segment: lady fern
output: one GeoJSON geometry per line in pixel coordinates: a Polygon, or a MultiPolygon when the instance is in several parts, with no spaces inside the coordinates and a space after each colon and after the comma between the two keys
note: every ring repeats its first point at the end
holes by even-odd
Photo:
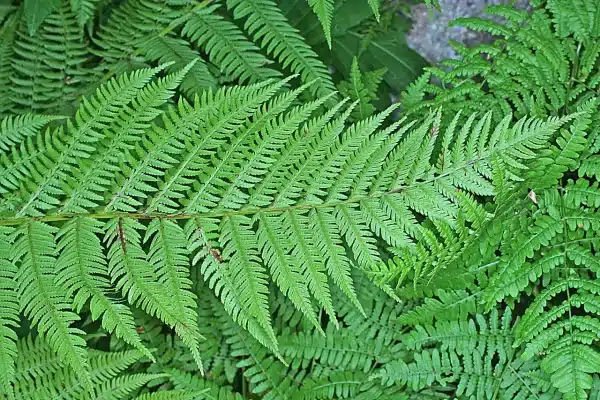
{"type": "MultiPolygon", "coordinates": [[[[462,59],[444,62],[447,69],[432,68],[405,91],[400,104],[382,107],[390,74],[366,61],[382,30],[369,21],[351,26],[351,34],[365,39],[347,73],[330,73],[317,39],[301,36],[307,29],[285,5],[269,0],[232,0],[214,3],[192,0],[52,1],[37,9],[30,0],[0,16],[0,204],[0,398],[15,399],[169,399],[224,398],[310,399],[339,398],[370,399],[583,399],[598,392],[598,240],[599,220],[597,100],[598,10],[593,2],[548,1],[524,13],[503,5],[489,8],[505,22],[463,19],[465,26],[497,35],[496,43],[458,50],[462,59]],[[443,85],[429,82],[433,74],[443,85]]],[[[310,0],[299,9],[318,13],[312,22],[334,49],[341,39],[330,18],[343,2],[310,0]]],[[[391,18],[389,3],[367,2],[377,18],[391,18]]]]}
{"type": "MultiPolygon", "coordinates": [[[[431,219],[455,220],[458,198],[445,188],[471,188],[465,179],[486,180],[485,168],[478,172],[463,158],[456,158],[449,171],[434,168],[428,161],[436,140],[440,114],[434,114],[420,127],[402,129],[411,143],[422,143],[416,156],[398,164],[398,155],[407,150],[405,141],[386,143],[385,137],[399,128],[402,122],[377,130],[393,108],[346,127],[344,122],[352,108],[333,120],[337,108],[322,116],[310,117],[329,97],[289,109],[291,103],[306,87],[276,96],[284,83],[266,83],[199,96],[192,105],[181,99],[177,109],[166,110],[164,128],[147,124],[160,114],[159,108],[193,65],[152,82],[152,76],[165,67],[142,70],[98,88],[97,95],[81,104],[76,120],[47,133],[51,138],[47,161],[25,172],[24,186],[30,189],[20,193],[13,212],[7,209],[1,225],[17,227],[10,262],[21,266],[16,276],[21,288],[18,295],[30,305],[22,310],[52,339],[49,343],[56,351],[65,352],[66,360],[75,370],[88,370],[82,339],[71,325],[76,316],[66,310],[66,300],[78,309],[90,297],[93,319],[103,315],[103,326],[136,347],[140,347],[128,310],[102,294],[113,285],[130,302],[172,326],[200,362],[199,344],[201,337],[196,324],[195,301],[188,278],[190,249],[202,250],[202,255],[193,259],[223,302],[228,313],[260,342],[279,355],[279,347],[269,315],[266,263],[275,277],[284,271],[292,278],[278,284],[319,330],[310,297],[314,299],[336,321],[327,275],[359,306],[349,272],[354,259],[368,275],[382,265],[382,253],[375,245],[376,236],[397,247],[396,231],[408,238],[420,229],[415,225],[406,232],[395,210],[423,213],[431,219]],[[418,205],[426,195],[435,206],[427,211],[418,205]],[[50,270],[56,261],[60,267],[56,282],[52,282],[50,270]],[[179,124],[194,116],[188,131],[179,129],[179,124]],[[353,253],[350,259],[342,249],[344,237],[353,253]],[[363,176],[380,176],[373,187],[363,176]],[[64,311],[42,315],[46,307],[64,311]],[[26,294],[23,289],[32,285],[37,289],[26,294]],[[351,177],[363,184],[354,187],[351,177]],[[234,156],[243,151],[244,160],[234,156]],[[153,152],[157,145],[165,149],[153,152]]],[[[492,156],[519,157],[501,138],[510,132],[511,140],[540,140],[554,133],[562,121],[510,126],[501,123],[487,146],[481,144],[480,163],[492,156]]],[[[474,132],[487,142],[490,131],[479,128],[474,132]]],[[[383,280],[378,282],[387,292],[391,290],[383,280]]]]}

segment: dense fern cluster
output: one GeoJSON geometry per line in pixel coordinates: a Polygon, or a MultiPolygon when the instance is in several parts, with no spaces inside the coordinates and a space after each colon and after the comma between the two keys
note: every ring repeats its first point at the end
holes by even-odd
{"type": "MultiPolygon", "coordinates": [[[[0,8],[0,399],[441,399],[585,399],[600,396],[600,286],[596,283],[600,268],[600,166],[597,99],[600,8],[590,0],[539,2],[526,12],[499,5],[489,10],[505,22],[466,19],[459,22],[497,37],[496,42],[468,49],[459,46],[460,58],[429,69],[408,87],[396,78],[395,64],[377,56],[403,44],[389,39],[398,15],[391,1],[307,1],[295,8],[269,0],[226,0],[28,1],[0,8]],[[399,104],[387,105],[389,91],[405,88],[399,104]],[[354,20],[342,16],[355,9],[354,20]]],[[[423,64],[406,55],[407,75],[415,75],[423,64]]]]}

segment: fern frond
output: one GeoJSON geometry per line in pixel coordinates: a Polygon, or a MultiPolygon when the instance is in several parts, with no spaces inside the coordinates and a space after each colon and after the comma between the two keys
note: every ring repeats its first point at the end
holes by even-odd
{"type": "Polygon", "coordinates": [[[16,266],[12,263],[9,257],[10,246],[8,235],[11,233],[9,229],[1,229],[0,234],[0,304],[2,304],[0,311],[0,362],[3,367],[2,372],[0,372],[0,383],[1,393],[4,393],[11,400],[15,399],[12,385],[15,377],[15,361],[17,357],[17,345],[16,347],[17,336],[14,330],[19,324],[19,315],[20,309],[17,288],[15,281],[18,270],[16,266]]]}
{"type": "Polygon", "coordinates": [[[189,257],[186,244],[186,239],[183,229],[173,221],[157,219],[151,222],[146,232],[146,243],[151,237],[148,259],[157,272],[158,283],[165,286],[168,295],[171,299],[174,312],[182,323],[183,327],[176,325],[177,332],[189,347],[200,370],[203,370],[199,349],[199,343],[201,336],[197,326],[198,316],[196,310],[196,298],[191,289],[192,283],[189,279],[188,261],[189,257]]]}
{"type": "Polygon", "coordinates": [[[121,109],[130,102],[158,71],[164,67],[136,71],[129,76],[123,76],[118,80],[113,80],[98,90],[95,97],[83,101],[75,117],[75,123],[69,121],[66,128],[60,127],[52,133],[52,146],[47,149],[47,165],[40,166],[34,165],[32,175],[34,179],[30,184],[30,190],[25,194],[24,203],[18,212],[19,215],[40,214],[44,210],[56,205],[54,196],[63,192],[58,186],[60,181],[66,179],[65,172],[80,160],[88,157],[93,148],[89,145],[99,142],[104,136],[103,129],[108,119],[114,118],[121,109]],[[40,176],[36,169],[41,167],[46,170],[45,176],[40,176]],[[53,149],[59,145],[62,151],[58,152],[53,149]]]}
{"type": "Polygon", "coordinates": [[[213,399],[218,400],[243,400],[242,394],[235,393],[231,387],[221,386],[215,384],[209,380],[206,380],[194,375],[177,370],[167,370],[170,381],[172,381],[176,389],[202,393],[202,395],[209,396],[213,399]]]}
{"type": "Polygon", "coordinates": [[[81,30],[76,21],[66,0],[59,0],[60,4],[52,14],[45,18],[36,35],[31,37],[23,25],[18,33],[18,38],[15,42],[14,50],[15,54],[12,61],[12,67],[15,72],[11,77],[11,99],[15,105],[24,110],[45,113],[62,113],[66,110],[70,113],[76,101],[77,92],[89,81],[90,73],[84,65],[88,57],[88,53],[81,30]]]}
{"type": "Polygon", "coordinates": [[[283,218],[278,215],[268,215],[260,213],[258,217],[259,222],[258,237],[258,242],[259,246],[262,250],[262,257],[270,269],[271,275],[278,286],[282,290],[283,294],[288,296],[293,303],[308,319],[317,329],[322,331],[312,304],[310,300],[309,287],[304,281],[303,272],[296,258],[291,255],[289,250],[293,248],[293,243],[289,238],[285,229],[283,218]]]}
{"type": "Polygon", "coordinates": [[[597,13],[599,12],[598,5],[580,0],[576,0],[572,2],[568,2],[561,0],[553,0],[548,3],[548,9],[553,13],[553,21],[556,26],[557,31],[560,36],[564,36],[573,34],[576,39],[581,40],[592,37],[598,37],[600,34],[600,28],[597,13]]]}
{"type": "MultiPolygon", "coordinates": [[[[366,394],[361,392],[366,378],[364,372],[346,371],[344,372],[332,373],[322,377],[312,380],[307,379],[303,384],[302,388],[298,392],[297,397],[306,400],[313,400],[331,398],[347,398],[360,399],[366,394]]],[[[377,389],[368,394],[376,398],[382,398],[381,394],[377,389]]]]}
{"type": "Polygon", "coordinates": [[[350,71],[349,79],[337,85],[342,95],[349,98],[354,101],[358,101],[358,107],[354,110],[352,115],[355,120],[361,120],[371,116],[374,113],[375,109],[371,102],[377,98],[377,91],[378,87],[381,82],[386,71],[385,69],[374,71],[370,71],[370,73],[361,73],[359,68],[358,59],[354,57],[350,71]]]}
{"type": "Polygon", "coordinates": [[[97,66],[97,70],[103,73],[109,78],[117,73],[129,72],[133,69],[148,67],[146,59],[140,56],[144,51],[146,42],[160,36],[165,36],[173,29],[186,21],[181,17],[192,8],[192,4],[183,8],[177,7],[177,3],[154,0],[132,0],[121,3],[111,11],[110,16],[107,21],[103,23],[92,39],[95,45],[90,51],[102,58],[103,62],[97,66]]]}
{"type": "MultiPolygon", "coordinates": [[[[108,252],[108,261],[109,273],[116,287],[122,291],[130,303],[137,305],[146,311],[151,315],[155,315],[177,331],[192,349],[196,348],[199,338],[196,324],[189,325],[190,319],[189,310],[183,310],[184,315],[180,315],[181,310],[176,309],[173,304],[174,300],[169,291],[165,292],[159,278],[158,273],[164,279],[164,271],[157,271],[148,260],[147,256],[141,246],[141,236],[138,230],[143,227],[138,221],[124,218],[118,218],[107,222],[104,228],[108,252]]],[[[169,285],[175,285],[180,277],[170,277],[176,279],[176,282],[169,282],[169,285]]],[[[191,295],[179,294],[185,298],[191,295]]]]}
{"type": "Polygon", "coordinates": [[[20,182],[25,181],[35,175],[37,168],[45,168],[46,163],[51,162],[48,158],[48,150],[52,148],[51,137],[50,130],[45,133],[41,133],[34,137],[29,137],[22,142],[18,147],[13,148],[10,153],[2,153],[0,156],[0,193],[9,193],[19,188],[20,182]]]}
{"type": "MultiPolygon", "coordinates": [[[[45,396],[68,399],[89,398],[90,394],[77,373],[67,368],[64,362],[60,362],[55,370],[48,369],[42,370],[36,375],[34,381],[21,381],[16,385],[19,396],[23,398],[34,399],[41,399],[45,396]]],[[[93,370],[90,377],[96,390],[107,384],[117,376],[122,374],[129,367],[140,359],[141,353],[135,350],[116,352],[89,351],[90,364],[93,370]]],[[[36,340],[28,351],[43,354],[45,343],[36,340]]]]}
{"type": "Polygon", "coordinates": [[[192,62],[182,69],[142,88],[130,104],[122,107],[117,118],[113,119],[113,126],[102,131],[102,140],[93,156],[88,158],[85,163],[79,171],[68,184],[67,198],[60,208],[59,213],[73,213],[80,212],[86,208],[97,206],[103,198],[101,194],[105,191],[118,170],[119,155],[125,150],[132,149],[141,136],[142,132],[150,126],[149,122],[155,119],[162,112],[159,108],[174,94],[174,90],[196,62],[192,62]]]}
{"type": "Polygon", "coordinates": [[[515,345],[526,344],[522,358],[529,359],[540,355],[544,356],[541,365],[546,372],[552,375],[552,383],[566,398],[579,399],[587,398],[587,390],[591,388],[592,376],[598,369],[595,359],[599,357],[597,351],[591,347],[600,328],[597,297],[600,292],[600,288],[590,276],[599,273],[600,265],[596,259],[595,237],[600,229],[600,224],[594,196],[588,205],[584,205],[593,193],[595,188],[586,183],[576,183],[571,181],[561,191],[550,189],[537,194],[536,203],[516,213],[524,215],[517,218],[516,240],[501,244],[500,265],[492,277],[484,296],[493,304],[495,300],[518,296],[532,282],[540,282],[542,289],[528,307],[515,328],[515,345]],[[589,188],[590,193],[583,197],[582,192],[589,188]],[[582,356],[583,352],[588,355],[585,360],[582,356]],[[533,217],[526,215],[533,212],[533,217]]]}
{"type": "Polygon", "coordinates": [[[89,299],[92,319],[98,319],[102,315],[102,324],[105,329],[135,347],[153,361],[154,357],[144,346],[135,328],[133,316],[128,307],[111,299],[111,284],[109,280],[108,266],[101,243],[97,235],[102,232],[102,224],[98,221],[89,218],[81,217],[73,220],[63,226],[56,236],[57,240],[57,251],[59,252],[56,282],[63,287],[68,298],[73,298],[73,309],[80,311],[89,299]]]}
{"type": "Polygon", "coordinates": [[[281,399],[289,398],[294,388],[292,385],[294,377],[292,373],[288,374],[288,370],[287,366],[270,354],[267,349],[262,346],[242,331],[235,325],[227,322],[227,317],[219,319],[222,321],[227,342],[231,347],[231,353],[236,359],[236,367],[244,369],[244,377],[249,380],[252,384],[251,392],[264,398],[281,399]]]}
{"type": "Polygon", "coordinates": [[[9,112],[13,112],[16,110],[12,110],[13,103],[9,96],[11,92],[10,85],[10,78],[13,72],[12,69],[12,59],[14,55],[14,42],[17,36],[18,23],[19,21],[18,15],[12,14],[2,21],[2,25],[0,28],[0,118],[5,118],[9,112]]]}
{"type": "Polygon", "coordinates": [[[193,63],[189,71],[183,79],[180,85],[181,89],[191,98],[196,94],[200,94],[203,90],[210,89],[216,89],[217,83],[215,78],[210,71],[208,65],[200,57],[200,53],[192,48],[188,42],[169,35],[157,35],[144,42],[141,47],[143,53],[147,59],[161,63],[167,63],[174,60],[174,64],[170,65],[167,70],[172,73],[180,70],[193,63]]]}
{"type": "Polygon", "coordinates": [[[63,360],[48,344],[41,336],[34,337],[26,336],[17,342],[18,355],[16,362],[15,391],[17,393],[34,390],[36,386],[36,382],[46,382],[62,370],[63,370],[65,365],[63,360]]]}
{"type": "Polygon", "coordinates": [[[22,312],[36,325],[54,351],[62,355],[67,363],[76,371],[80,371],[82,380],[87,386],[91,387],[89,362],[84,348],[86,343],[81,336],[82,331],[70,325],[79,318],[71,310],[62,292],[57,289],[53,281],[56,249],[54,234],[57,229],[41,222],[30,222],[19,229],[16,233],[16,239],[11,252],[13,260],[21,263],[16,278],[22,312]]]}
{"type": "MultiPolygon", "coordinates": [[[[232,96],[225,99],[225,103],[220,106],[215,115],[208,114],[203,125],[206,132],[202,137],[195,140],[194,146],[186,145],[186,152],[182,155],[183,161],[167,173],[168,178],[159,192],[155,194],[145,209],[145,213],[174,211],[178,205],[174,200],[185,196],[181,192],[185,190],[191,182],[189,176],[196,176],[203,166],[200,156],[212,151],[222,145],[226,138],[243,124],[247,118],[255,112],[263,102],[268,101],[283,85],[285,81],[271,85],[267,83],[256,84],[251,91],[245,92],[243,97],[232,96]]],[[[202,199],[203,189],[208,185],[200,186],[187,206],[188,210],[193,212],[198,209],[205,209],[208,207],[197,203],[202,199]]]]}
{"type": "Polygon", "coordinates": [[[274,2],[270,0],[227,0],[227,7],[232,10],[235,19],[245,18],[244,26],[256,42],[260,42],[261,47],[278,59],[281,65],[288,68],[294,73],[299,74],[304,83],[316,81],[311,87],[311,92],[320,98],[336,91],[327,68],[318,58],[316,54],[304,41],[295,28],[291,26],[274,2]]]}
{"type": "Polygon", "coordinates": [[[77,21],[82,29],[89,20],[93,15],[95,10],[96,4],[99,0],[70,0],[72,12],[75,14],[77,21]]]}
{"type": "Polygon", "coordinates": [[[240,296],[244,302],[244,307],[249,310],[249,314],[255,316],[258,323],[268,334],[266,341],[276,343],[275,335],[272,329],[267,300],[268,289],[266,285],[267,281],[264,268],[258,263],[259,259],[258,245],[250,228],[251,221],[245,216],[231,216],[222,222],[220,242],[223,246],[223,256],[229,259],[229,267],[232,272],[232,279],[235,286],[239,288],[240,296]]]}
{"type": "Polygon", "coordinates": [[[528,398],[537,398],[540,394],[552,393],[547,381],[536,381],[536,376],[532,373],[539,367],[531,363],[524,363],[514,356],[511,314],[509,310],[499,318],[498,313],[494,312],[490,315],[489,320],[481,315],[476,315],[477,324],[472,319],[462,322],[464,326],[451,323],[440,322],[435,326],[421,327],[405,337],[408,350],[428,347],[420,353],[414,353],[414,361],[408,363],[402,360],[392,361],[383,368],[369,379],[381,379],[383,385],[399,384],[418,391],[437,382],[443,386],[454,386],[456,395],[482,399],[499,398],[503,399],[528,398]]]}
{"type": "Polygon", "coordinates": [[[566,345],[561,349],[555,350],[549,357],[545,358],[542,364],[546,371],[551,374],[553,383],[564,395],[566,399],[588,399],[587,391],[592,387],[592,377],[588,374],[598,372],[600,361],[600,356],[595,352],[590,352],[589,347],[585,345],[566,345]]]}
{"type": "MultiPolygon", "coordinates": [[[[344,109],[344,101],[324,111],[320,110],[334,98],[331,94],[292,108],[307,86],[289,92],[283,89],[290,80],[205,91],[191,104],[182,97],[175,107],[165,107],[176,85],[194,65],[151,82],[152,77],[169,65],[143,70],[103,84],[92,99],[83,101],[74,122],[26,140],[12,159],[3,159],[7,169],[2,188],[18,199],[17,211],[5,208],[1,225],[62,227],[58,237],[62,265],[58,281],[68,296],[65,301],[79,309],[90,299],[93,320],[102,316],[105,327],[142,351],[124,309],[120,310],[101,296],[114,286],[129,302],[173,328],[199,364],[200,331],[189,275],[193,269],[222,302],[229,316],[279,357],[278,342],[269,307],[269,282],[271,278],[316,327],[320,326],[312,297],[334,325],[337,320],[329,277],[360,313],[361,307],[351,275],[352,266],[360,268],[381,290],[398,299],[391,285],[398,272],[393,263],[385,264],[390,252],[407,255],[405,260],[431,261],[434,267],[405,263],[421,269],[414,276],[429,279],[457,257],[472,227],[482,228],[488,216],[472,195],[495,195],[494,181],[513,180],[529,167],[529,162],[560,127],[569,124],[574,131],[584,129],[586,112],[548,120],[524,119],[511,126],[507,118],[494,125],[491,116],[469,117],[463,126],[458,117],[444,130],[441,112],[434,112],[420,125],[400,120],[387,126],[386,121],[396,106],[347,126],[353,107],[344,109]],[[90,231],[84,243],[75,241],[78,223],[90,231]],[[499,158],[511,173],[499,177],[494,171],[499,158]],[[105,249],[97,238],[103,233],[105,249]],[[34,159],[27,158],[40,149],[34,159]]],[[[56,240],[54,230],[48,239],[56,240]]]]}
{"type": "Polygon", "coordinates": [[[321,25],[328,45],[331,50],[331,26],[333,17],[334,5],[334,0],[308,0],[308,4],[311,6],[321,25]]]}
{"type": "Polygon", "coordinates": [[[309,332],[302,332],[295,334],[284,331],[280,345],[282,356],[294,366],[306,366],[311,363],[334,369],[342,364],[346,370],[355,370],[368,373],[375,364],[390,357],[394,353],[393,349],[378,347],[376,340],[364,340],[359,336],[354,334],[349,330],[337,330],[331,323],[327,328],[325,336],[317,331],[309,332]]]}
{"type": "Polygon", "coordinates": [[[243,33],[235,24],[226,20],[215,12],[219,6],[215,5],[201,10],[194,11],[182,29],[182,35],[193,41],[207,53],[211,62],[220,66],[221,71],[232,77],[237,78],[242,83],[252,83],[259,82],[269,79],[282,77],[279,72],[266,66],[271,63],[259,52],[257,47],[245,37],[243,33]]]}
{"type": "Polygon", "coordinates": [[[27,137],[34,136],[38,134],[44,125],[45,125],[52,121],[53,121],[65,118],[61,116],[26,114],[13,117],[10,116],[5,118],[0,121],[0,151],[6,152],[6,151],[19,144],[27,137]]]}
{"type": "Polygon", "coordinates": [[[192,400],[196,399],[204,394],[204,392],[199,392],[180,390],[166,390],[152,393],[148,393],[135,397],[135,400],[192,400]]]}
{"type": "Polygon", "coordinates": [[[139,389],[151,382],[158,379],[165,378],[166,374],[153,374],[139,373],[137,374],[130,374],[115,378],[98,386],[95,390],[95,396],[99,399],[115,397],[117,398],[129,396],[134,393],[139,389]]]}

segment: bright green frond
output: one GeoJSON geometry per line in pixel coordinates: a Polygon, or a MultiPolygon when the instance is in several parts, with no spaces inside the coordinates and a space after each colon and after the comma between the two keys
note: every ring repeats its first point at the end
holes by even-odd
{"type": "Polygon", "coordinates": [[[299,34],[295,28],[290,25],[275,3],[271,0],[227,0],[227,7],[232,10],[235,19],[245,19],[244,24],[245,28],[253,38],[257,42],[270,54],[277,58],[282,66],[288,68],[294,73],[299,74],[304,83],[316,81],[311,87],[311,92],[320,97],[325,96],[336,90],[325,64],[321,62],[316,54],[299,34]]]}
{"type": "Polygon", "coordinates": [[[150,352],[144,347],[136,330],[134,320],[130,309],[113,296],[108,271],[108,266],[98,234],[102,234],[102,223],[91,218],[81,217],[75,219],[64,225],[57,234],[57,251],[59,252],[56,282],[64,288],[68,298],[72,298],[73,309],[80,311],[88,301],[93,320],[102,317],[102,325],[105,329],[138,349],[151,359],[154,359],[150,352]]]}
{"type": "Polygon", "coordinates": [[[186,239],[183,229],[174,222],[169,220],[155,219],[150,223],[146,232],[146,241],[151,238],[148,257],[149,262],[155,267],[158,284],[164,286],[168,296],[171,300],[173,310],[177,317],[181,321],[181,325],[175,325],[179,335],[189,347],[200,370],[202,370],[201,357],[199,351],[199,343],[202,338],[198,329],[198,316],[196,310],[196,297],[191,290],[192,283],[189,278],[189,271],[188,266],[189,254],[186,244],[186,239]]]}
{"type": "Polygon", "coordinates": [[[33,173],[21,206],[17,215],[34,215],[57,205],[55,196],[64,192],[59,186],[68,178],[67,172],[72,173],[72,167],[83,159],[88,158],[93,149],[92,145],[103,139],[107,133],[103,130],[107,120],[116,116],[124,106],[134,99],[154,75],[164,67],[153,69],[140,70],[113,80],[96,91],[96,95],[89,100],[84,99],[75,117],[74,122],[69,121],[66,128],[60,127],[52,132],[51,145],[47,150],[46,165],[32,165],[32,169],[45,168],[41,171],[33,173]],[[60,147],[61,151],[57,151],[56,147],[60,147]]]}
{"type": "Polygon", "coordinates": [[[45,125],[52,121],[62,119],[65,117],[46,115],[26,114],[13,117],[7,117],[0,121],[0,149],[4,154],[19,144],[26,138],[37,135],[45,125]]]}
{"type": "Polygon", "coordinates": [[[334,0],[307,0],[309,5],[311,6],[319,21],[323,29],[329,48],[331,48],[331,26],[333,17],[334,7],[334,0]]]}
{"type": "Polygon", "coordinates": [[[85,342],[81,336],[84,332],[71,326],[79,318],[71,310],[62,291],[58,290],[54,282],[54,268],[56,261],[55,257],[56,252],[55,239],[56,228],[40,222],[29,222],[21,227],[16,233],[16,239],[11,251],[13,262],[18,262],[20,266],[16,278],[20,302],[21,310],[39,330],[44,336],[53,350],[62,356],[68,365],[80,372],[83,383],[91,388],[89,361],[85,349],[85,342]]]}
{"type": "Polygon", "coordinates": [[[282,77],[279,72],[267,67],[271,62],[261,54],[255,44],[248,40],[236,25],[214,12],[220,6],[216,5],[193,12],[182,30],[182,34],[194,42],[206,52],[213,63],[221,66],[222,72],[234,78],[238,78],[242,84],[246,82],[252,83],[259,82],[269,79],[282,77]]]}

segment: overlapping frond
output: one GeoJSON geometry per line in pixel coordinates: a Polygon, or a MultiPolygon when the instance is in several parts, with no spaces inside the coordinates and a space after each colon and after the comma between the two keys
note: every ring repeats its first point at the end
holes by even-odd
{"type": "Polygon", "coordinates": [[[11,108],[41,113],[70,113],[74,108],[77,98],[78,92],[89,82],[90,74],[85,67],[85,63],[89,55],[82,32],[71,13],[69,2],[65,0],[61,0],[59,5],[43,22],[38,29],[38,34],[31,36],[27,30],[24,23],[20,25],[13,48],[15,54],[11,59],[13,72],[10,76],[10,99],[13,104],[11,108]]]}
{"type": "Polygon", "coordinates": [[[258,50],[257,46],[245,37],[244,33],[233,23],[215,12],[219,8],[218,4],[204,9],[194,11],[182,29],[182,35],[188,38],[199,46],[208,54],[210,61],[219,66],[222,72],[233,78],[237,78],[242,83],[248,82],[253,83],[282,76],[279,72],[268,67],[269,61],[258,50]]]}
{"type": "Polygon", "coordinates": [[[498,268],[484,294],[484,298],[491,305],[509,296],[516,296],[527,288],[530,282],[541,282],[542,289],[528,307],[515,329],[516,345],[525,344],[523,358],[530,359],[543,353],[542,368],[553,377],[552,384],[568,398],[577,399],[587,398],[587,390],[591,389],[592,375],[598,368],[598,354],[591,346],[600,326],[598,320],[597,296],[600,289],[590,275],[595,276],[600,269],[596,254],[598,230],[600,223],[593,195],[595,188],[591,187],[587,196],[581,197],[581,189],[589,187],[587,183],[570,183],[560,192],[553,188],[536,195],[537,204],[528,207],[532,216],[526,219],[522,217],[516,240],[500,247],[502,254],[498,268]]]}
{"type": "Polygon", "coordinates": [[[5,154],[18,145],[28,137],[34,136],[38,134],[42,127],[50,122],[64,118],[60,116],[29,114],[25,114],[25,115],[9,116],[0,121],[0,151],[5,154]]]}
{"type": "Polygon", "coordinates": [[[11,230],[5,228],[0,231],[0,304],[2,304],[0,311],[0,362],[3,368],[0,374],[0,392],[6,395],[10,399],[14,399],[14,395],[12,385],[15,375],[15,361],[17,354],[17,345],[16,347],[17,336],[14,330],[19,324],[19,318],[20,308],[17,287],[15,280],[18,270],[9,257],[10,246],[9,237],[11,230]]]}
{"type": "Polygon", "coordinates": [[[54,282],[54,272],[56,248],[55,239],[56,228],[46,224],[32,221],[22,226],[15,232],[16,238],[10,253],[12,257],[12,261],[20,264],[19,269],[15,277],[21,310],[38,329],[55,352],[61,354],[67,364],[77,371],[81,371],[81,380],[90,388],[91,384],[88,359],[85,349],[85,342],[82,337],[83,332],[71,325],[79,318],[71,309],[63,292],[57,288],[54,282]]]}
{"type": "Polygon", "coordinates": [[[281,65],[300,75],[304,83],[318,81],[311,86],[311,91],[317,96],[324,96],[336,91],[326,65],[321,61],[313,50],[307,45],[302,37],[295,28],[290,25],[273,0],[227,0],[227,7],[232,10],[235,19],[244,19],[244,27],[254,39],[269,54],[277,58],[281,65]]]}
{"type": "Polygon", "coordinates": [[[456,385],[455,396],[482,399],[526,399],[535,398],[543,394],[552,394],[548,380],[538,378],[535,372],[536,366],[533,362],[525,363],[519,359],[513,346],[514,338],[512,331],[512,316],[509,310],[500,316],[495,309],[488,318],[478,314],[472,319],[448,322],[441,321],[434,325],[422,326],[405,336],[404,342],[408,350],[415,351],[412,362],[401,360],[390,362],[379,372],[371,376],[371,379],[382,379],[382,384],[389,385],[396,383],[414,390],[420,390],[436,382],[444,386],[456,385]]]}
{"type": "MultiPolygon", "coordinates": [[[[332,95],[295,107],[290,106],[307,87],[281,92],[287,80],[205,92],[191,103],[181,98],[176,108],[162,108],[194,63],[181,70],[152,81],[152,77],[166,67],[146,69],[112,80],[98,89],[96,96],[82,103],[75,119],[34,139],[44,144],[33,160],[7,159],[3,186],[8,193],[24,185],[14,211],[7,209],[3,224],[20,226],[20,231],[39,227],[47,247],[26,249],[20,239],[20,258],[50,251],[49,244],[57,240],[61,265],[58,281],[67,293],[65,299],[79,309],[89,300],[94,319],[101,317],[105,328],[143,351],[126,306],[114,302],[106,293],[114,286],[129,301],[174,328],[200,365],[199,344],[201,340],[188,269],[199,264],[202,275],[225,305],[226,311],[264,345],[279,354],[268,303],[270,277],[319,331],[320,325],[311,297],[335,325],[337,321],[329,279],[361,311],[350,272],[355,264],[381,288],[394,297],[390,283],[398,274],[384,263],[388,249],[402,249],[409,258],[442,247],[435,235],[447,242],[457,235],[464,238],[467,224],[477,229],[486,217],[469,193],[481,196],[494,195],[493,160],[500,159],[510,167],[513,179],[551,136],[574,117],[521,120],[512,127],[507,117],[493,128],[490,115],[469,117],[459,130],[459,116],[445,129],[441,129],[442,114],[434,113],[420,125],[407,124],[403,119],[384,128],[385,121],[395,107],[345,126],[353,107],[345,108],[344,101],[326,112],[319,111],[332,95]],[[428,228],[418,222],[424,217],[434,224],[428,228]],[[57,234],[53,222],[66,221],[57,234]],[[161,124],[150,124],[162,114],[161,124]]],[[[24,157],[38,148],[32,138],[21,146],[24,157]]],[[[441,262],[453,259],[461,246],[447,247],[441,262]]]]}
{"type": "MultiPolygon", "coordinates": [[[[91,391],[84,386],[79,375],[68,368],[64,361],[59,358],[52,359],[46,342],[37,338],[26,337],[19,342],[19,357],[17,361],[18,369],[21,373],[17,378],[15,389],[18,398],[37,400],[52,398],[59,398],[73,400],[81,399],[120,398],[134,394],[142,387],[151,382],[166,378],[165,374],[137,373],[139,374],[126,373],[131,366],[142,359],[142,354],[135,350],[115,352],[106,352],[95,350],[90,350],[88,355],[93,371],[90,377],[93,385],[91,391]]],[[[179,395],[181,393],[167,393],[179,395]]]]}

